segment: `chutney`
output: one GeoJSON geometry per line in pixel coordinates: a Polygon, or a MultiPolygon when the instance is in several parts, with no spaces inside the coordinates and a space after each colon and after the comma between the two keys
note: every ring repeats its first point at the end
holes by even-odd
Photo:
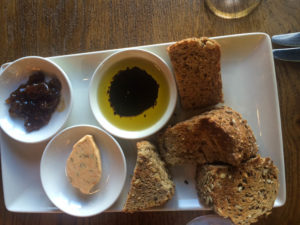
{"type": "Polygon", "coordinates": [[[24,119],[24,125],[27,132],[31,132],[39,129],[47,124],[50,120],[52,115],[56,109],[60,101],[62,87],[60,81],[56,77],[52,77],[46,82],[46,74],[42,71],[35,71],[30,75],[28,80],[26,83],[22,84],[14,91],[10,94],[9,98],[6,99],[6,103],[9,104],[9,112],[10,116],[24,119]]]}

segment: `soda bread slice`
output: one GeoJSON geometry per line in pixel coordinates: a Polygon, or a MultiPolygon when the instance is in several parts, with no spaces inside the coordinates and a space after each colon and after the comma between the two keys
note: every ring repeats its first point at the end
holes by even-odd
{"type": "Polygon", "coordinates": [[[132,180],[131,185],[123,211],[128,212],[133,212],[142,210],[157,206],[162,205],[174,196],[175,187],[166,169],[165,164],[160,158],[156,151],[156,147],[147,141],[142,141],[137,143],[137,160],[132,180]]]}
{"type": "Polygon", "coordinates": [[[174,70],[182,108],[185,109],[193,109],[202,108],[213,105],[223,101],[222,84],[220,69],[220,64],[221,54],[220,45],[215,41],[202,36],[201,38],[188,38],[175,43],[167,48],[174,70]]]}
{"type": "Polygon", "coordinates": [[[258,150],[255,137],[251,129],[247,123],[239,113],[226,106],[213,109],[183,122],[180,122],[173,126],[166,129],[159,137],[159,148],[162,156],[167,163],[173,165],[193,163],[201,164],[205,163],[222,162],[234,165],[238,165],[243,161],[248,159],[256,154],[258,150]]]}
{"type": "Polygon", "coordinates": [[[237,225],[247,225],[256,222],[259,216],[270,214],[277,195],[279,186],[278,175],[279,172],[277,168],[269,158],[263,158],[258,155],[237,167],[214,165],[200,165],[197,167],[196,178],[196,186],[199,198],[203,202],[208,205],[212,205],[216,213],[226,218],[228,217],[237,225]]]}

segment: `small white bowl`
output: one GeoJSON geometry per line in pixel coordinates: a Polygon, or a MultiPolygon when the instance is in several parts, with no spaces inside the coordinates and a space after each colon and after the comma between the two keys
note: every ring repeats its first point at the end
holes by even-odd
{"type": "MultiPolygon", "coordinates": [[[[114,53],[103,61],[97,68],[94,73],[90,82],[89,93],[90,107],[97,121],[105,130],[118,137],[128,139],[140,139],[152,135],[162,128],[168,121],[174,112],[177,100],[177,91],[175,79],[168,65],[160,57],[153,53],[143,50],[133,49],[131,50],[125,50],[114,53]],[[105,94],[108,85],[106,84],[108,79],[112,80],[113,75],[119,71],[114,67],[125,69],[127,66],[126,61],[131,69],[134,66],[140,67],[138,61],[141,60],[151,67],[149,70],[158,70],[164,80],[164,86],[167,86],[166,91],[160,93],[160,88],[158,94],[158,99],[163,97],[161,93],[165,93],[169,96],[164,110],[158,118],[154,120],[156,122],[151,122],[152,124],[147,127],[140,129],[132,129],[130,119],[134,121],[134,117],[127,117],[128,121],[126,123],[128,127],[121,127],[117,125],[121,123],[121,119],[114,123],[101,111],[108,108],[112,111],[109,115],[113,114],[112,108],[107,102],[105,107],[101,107],[99,104],[99,86],[103,81],[105,84],[105,94]],[[117,70],[112,73],[111,70],[117,70]],[[107,76],[111,76],[111,78],[107,78],[107,76]]],[[[146,121],[149,117],[145,116],[144,113],[139,114],[139,124],[144,124],[142,117],[143,115],[146,121]]],[[[146,109],[149,110],[154,110],[152,115],[155,115],[155,111],[158,107],[157,105],[163,102],[158,100],[156,106],[146,109]]],[[[141,69],[148,71],[142,65],[141,69]]],[[[118,117],[122,119],[126,117],[118,117]]],[[[153,74],[149,73],[152,77],[153,74]]]]}
{"type": "Polygon", "coordinates": [[[43,187],[48,197],[57,208],[66,213],[74,216],[85,217],[95,215],[108,209],[118,198],[124,186],[126,175],[126,164],[124,155],[120,146],[114,138],[101,129],[90,125],[79,125],[64,129],[58,134],[48,143],[42,156],[40,167],[40,174],[43,187]],[[92,194],[86,195],[83,194],[71,185],[66,175],[65,169],[67,159],[72,150],[72,146],[81,138],[87,134],[92,135],[100,151],[102,164],[102,176],[100,181],[96,188],[98,191],[92,194]]]}
{"type": "Polygon", "coordinates": [[[57,65],[48,59],[36,56],[30,56],[21,58],[9,64],[0,75],[0,125],[3,131],[12,138],[18,141],[26,143],[38,143],[47,140],[60,130],[66,121],[71,111],[72,105],[72,97],[71,84],[65,72],[57,65]],[[48,124],[35,131],[27,132],[24,125],[24,120],[19,118],[12,118],[9,113],[9,105],[5,102],[12,92],[16,90],[21,84],[26,83],[29,77],[34,71],[43,71],[46,75],[52,76],[56,76],[62,84],[61,95],[61,99],[56,111],[52,115],[48,124]]]}

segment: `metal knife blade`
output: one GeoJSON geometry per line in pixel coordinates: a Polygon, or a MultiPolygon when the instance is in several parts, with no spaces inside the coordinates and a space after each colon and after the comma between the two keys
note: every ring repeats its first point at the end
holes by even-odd
{"type": "Polygon", "coordinates": [[[272,42],[280,45],[287,46],[295,47],[300,46],[300,32],[295,32],[297,33],[290,33],[286,34],[274,35],[272,38],[272,42]]]}
{"type": "Polygon", "coordinates": [[[274,58],[277,59],[281,60],[288,61],[300,62],[300,47],[296,48],[292,48],[280,49],[274,49],[273,52],[274,58]]]}

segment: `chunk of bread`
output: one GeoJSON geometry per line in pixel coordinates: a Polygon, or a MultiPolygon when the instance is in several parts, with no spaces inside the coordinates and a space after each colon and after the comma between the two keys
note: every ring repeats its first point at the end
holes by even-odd
{"type": "Polygon", "coordinates": [[[196,186],[199,198],[203,202],[208,205],[212,205],[216,213],[224,217],[228,217],[237,225],[247,225],[256,222],[259,216],[270,214],[279,189],[279,185],[278,176],[279,172],[277,168],[269,158],[263,158],[258,155],[237,167],[216,165],[200,165],[197,167],[196,178],[196,186]]]}
{"type": "Polygon", "coordinates": [[[248,159],[256,154],[258,150],[255,137],[251,129],[247,123],[239,113],[226,106],[213,109],[188,120],[180,122],[173,126],[166,129],[163,133],[159,135],[159,149],[164,160],[171,165],[176,165],[193,163],[202,164],[207,163],[222,162],[234,165],[238,165],[243,161],[248,159]]]}
{"type": "Polygon", "coordinates": [[[94,140],[92,135],[86,135],[79,140],[79,141],[74,144],[72,151],[69,156],[67,160],[66,167],[66,173],[72,186],[79,189],[83,194],[89,194],[94,186],[101,180],[102,170],[100,152],[94,140]]]}
{"type": "Polygon", "coordinates": [[[190,109],[196,109],[214,105],[223,101],[222,84],[220,69],[220,64],[221,54],[220,45],[214,40],[209,39],[205,37],[199,38],[188,38],[175,43],[167,48],[174,70],[182,108],[187,110],[190,109]]]}
{"type": "Polygon", "coordinates": [[[175,187],[166,169],[165,164],[160,158],[158,154],[154,145],[147,141],[137,142],[137,160],[131,184],[130,190],[128,194],[126,202],[124,206],[123,211],[128,212],[133,212],[143,210],[157,206],[161,206],[170,199],[174,196],[175,187]]]}

